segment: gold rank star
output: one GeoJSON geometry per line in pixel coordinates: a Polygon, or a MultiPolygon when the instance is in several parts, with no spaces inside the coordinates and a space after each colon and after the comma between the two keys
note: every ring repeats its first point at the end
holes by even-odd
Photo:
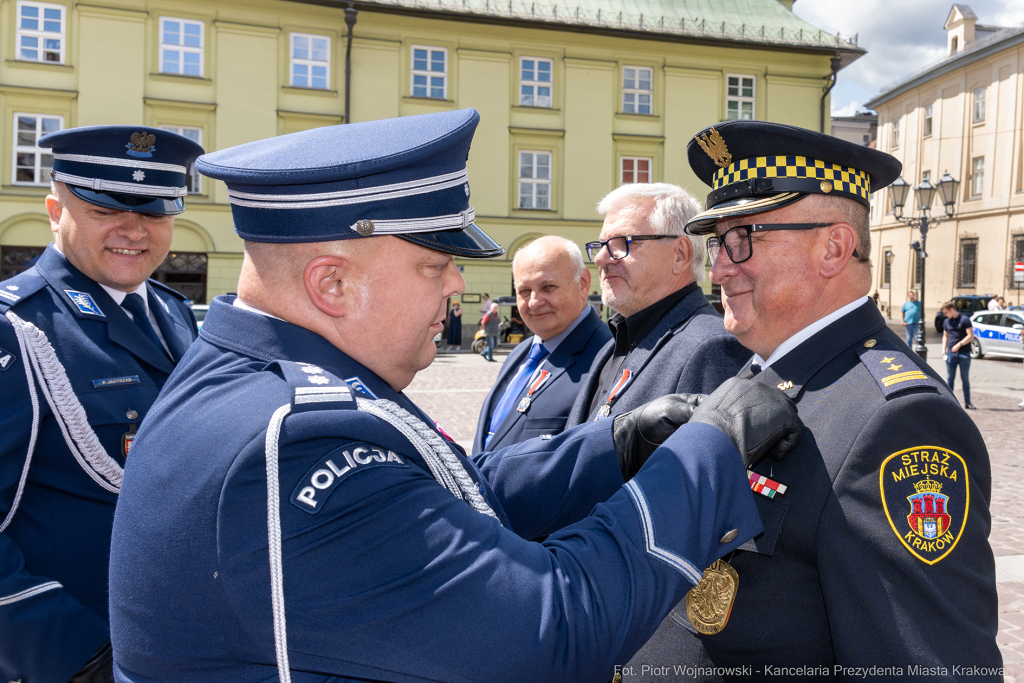
{"type": "Polygon", "coordinates": [[[894,371],[898,371],[902,366],[903,365],[899,365],[891,364],[888,369],[889,370],[894,371]]]}
{"type": "Polygon", "coordinates": [[[891,363],[894,361],[894,357],[885,357],[880,361],[881,363],[882,364],[891,363]]]}

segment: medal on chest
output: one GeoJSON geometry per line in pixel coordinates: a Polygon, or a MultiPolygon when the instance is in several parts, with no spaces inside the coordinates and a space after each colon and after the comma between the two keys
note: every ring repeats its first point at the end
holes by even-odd
{"type": "Polygon", "coordinates": [[[724,629],[729,619],[738,589],[738,574],[725,560],[718,560],[706,569],[700,582],[687,593],[686,600],[687,615],[690,622],[699,633],[707,635],[717,634],[724,629]]]}
{"type": "MultiPolygon", "coordinates": [[[[136,436],[138,422],[130,422],[129,427],[129,431],[122,435],[121,444],[123,458],[127,458],[131,446],[136,436]]],[[[139,416],[136,411],[129,408],[126,414],[126,418],[130,420],[137,420],[139,416]]]]}
{"type": "Polygon", "coordinates": [[[608,417],[610,414],[612,405],[630,383],[633,377],[633,373],[628,369],[624,369],[622,375],[609,392],[607,400],[596,412],[595,421],[608,417]]]}
{"type": "Polygon", "coordinates": [[[521,413],[526,413],[531,405],[532,396],[547,380],[551,375],[550,371],[540,369],[534,380],[531,384],[526,395],[521,400],[516,410],[521,413]]]}

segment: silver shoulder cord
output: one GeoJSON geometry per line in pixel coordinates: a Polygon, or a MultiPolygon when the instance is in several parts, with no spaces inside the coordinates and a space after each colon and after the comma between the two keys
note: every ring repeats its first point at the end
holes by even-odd
{"type": "MultiPolygon", "coordinates": [[[[356,398],[357,408],[388,423],[408,438],[429,467],[434,478],[457,498],[464,500],[478,512],[497,519],[497,516],[461,463],[444,440],[419,419],[392,401],[356,398]]],[[[271,593],[275,647],[280,683],[291,683],[288,655],[283,584],[283,566],[279,487],[279,439],[282,423],[291,410],[291,404],[285,404],[274,412],[267,429],[265,444],[267,479],[268,548],[271,580],[271,593]]]]}
{"type": "Polygon", "coordinates": [[[17,337],[23,361],[33,414],[29,446],[15,498],[10,510],[0,527],[0,532],[4,531],[12,520],[22,497],[39,431],[40,409],[35,387],[37,383],[48,403],[70,451],[84,471],[105,490],[118,494],[123,476],[123,469],[106,452],[89,423],[84,409],[73,390],[65,370],[44,333],[33,324],[20,318],[11,309],[4,314],[10,321],[17,337]]]}

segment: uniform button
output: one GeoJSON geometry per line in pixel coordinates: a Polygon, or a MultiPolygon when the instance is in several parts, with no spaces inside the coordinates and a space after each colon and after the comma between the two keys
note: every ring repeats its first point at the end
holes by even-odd
{"type": "Polygon", "coordinates": [[[720,544],[727,544],[735,540],[738,535],[738,529],[734,529],[727,532],[721,539],[720,544]]]}
{"type": "Polygon", "coordinates": [[[866,348],[873,348],[877,343],[875,339],[868,339],[862,344],[866,348]]]}
{"type": "Polygon", "coordinates": [[[130,420],[134,420],[138,418],[138,413],[134,410],[128,410],[126,414],[126,418],[130,420]]]}

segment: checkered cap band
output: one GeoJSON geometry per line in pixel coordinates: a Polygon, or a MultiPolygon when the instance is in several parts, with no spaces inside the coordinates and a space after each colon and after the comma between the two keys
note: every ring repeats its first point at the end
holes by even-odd
{"type": "Polygon", "coordinates": [[[755,178],[805,178],[831,181],[835,191],[843,192],[858,196],[867,201],[870,193],[870,181],[867,173],[850,167],[846,167],[800,156],[769,156],[744,159],[718,170],[713,177],[712,190],[714,191],[735,183],[755,178]]]}

